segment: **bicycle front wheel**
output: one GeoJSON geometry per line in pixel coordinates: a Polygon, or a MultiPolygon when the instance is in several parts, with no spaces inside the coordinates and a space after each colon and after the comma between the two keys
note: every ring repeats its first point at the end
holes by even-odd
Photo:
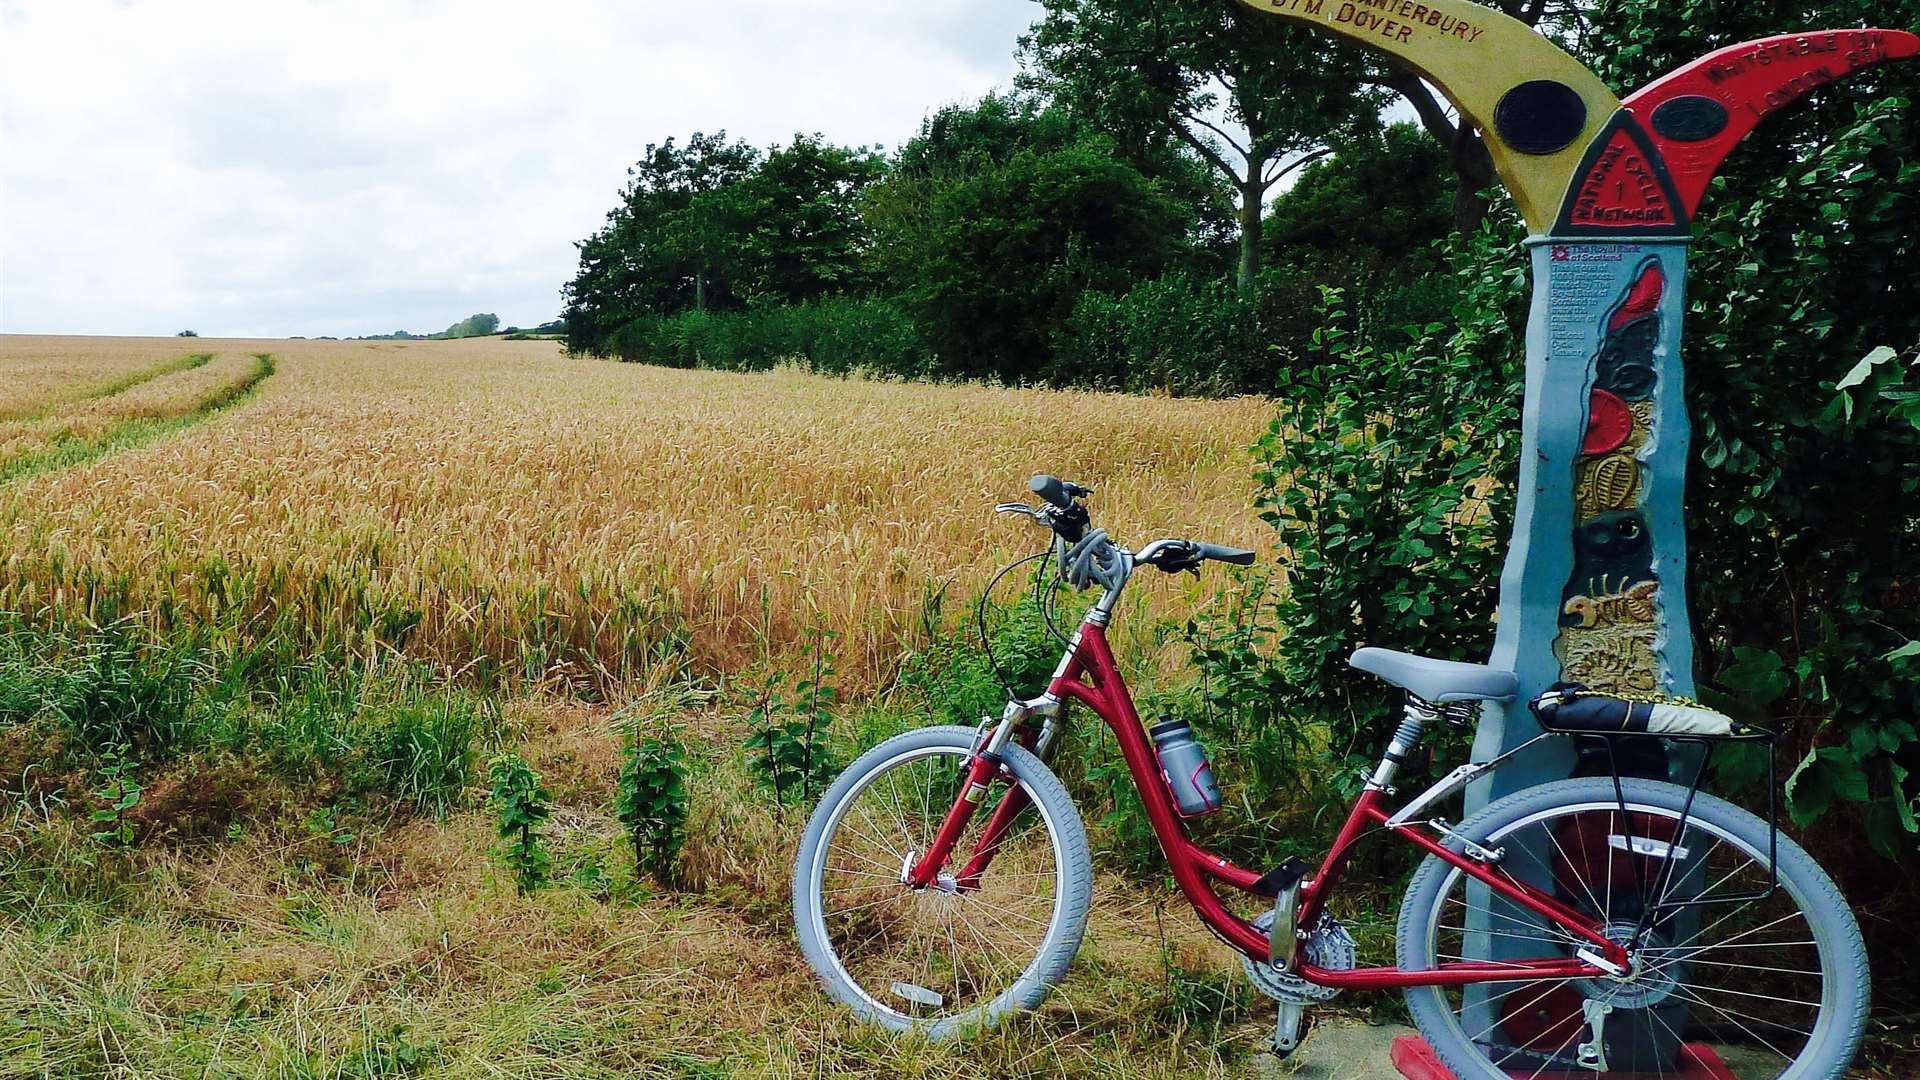
{"type": "MultiPolygon", "coordinates": [[[[1686,788],[1649,780],[1622,780],[1623,807],[1610,776],[1548,783],[1495,802],[1458,827],[1460,835],[1498,852],[1499,867],[1593,918],[1632,955],[1632,967],[1623,977],[1514,981],[1407,991],[1410,1012],[1431,1046],[1461,1080],[1729,1076],[1745,1080],[1827,1080],[1844,1075],[1859,1045],[1870,995],[1865,951],[1856,922],[1833,881],[1795,842],[1777,838],[1777,887],[1771,882],[1767,823],[1704,792],[1688,808],[1686,788]]],[[[1399,918],[1399,965],[1422,969],[1462,960],[1512,961],[1572,957],[1581,945],[1562,929],[1506,900],[1438,858],[1429,857],[1414,876],[1399,918]]]]}
{"type": "Polygon", "coordinates": [[[976,732],[962,727],[933,727],[897,735],[854,762],[824,796],[802,839],[794,876],[795,927],[806,958],[832,994],[864,1019],[897,1030],[919,1030],[935,1038],[952,1036],[1038,1004],[1062,977],[1080,944],[1090,902],[1093,870],[1083,826],[1061,782],[1034,756],[1016,745],[1005,749],[1006,775],[992,788],[933,885],[917,890],[902,883],[905,873],[926,850],[963,788],[976,732]],[[1003,796],[1017,789],[1028,804],[994,846],[985,873],[972,880],[962,872],[981,849],[985,830],[1003,796]]]}

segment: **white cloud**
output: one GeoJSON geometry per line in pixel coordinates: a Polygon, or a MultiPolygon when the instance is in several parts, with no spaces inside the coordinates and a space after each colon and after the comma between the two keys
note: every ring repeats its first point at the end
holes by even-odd
{"type": "Polygon", "coordinates": [[[470,0],[0,0],[0,331],[162,334],[189,327],[209,335],[349,334],[439,328],[480,309],[524,325],[552,317],[574,265],[573,244],[597,226],[646,142],[716,128],[764,147],[805,130],[845,144],[899,144],[930,109],[1011,82],[1015,38],[1038,13],[1029,0],[745,0],[699,3],[470,0]]]}

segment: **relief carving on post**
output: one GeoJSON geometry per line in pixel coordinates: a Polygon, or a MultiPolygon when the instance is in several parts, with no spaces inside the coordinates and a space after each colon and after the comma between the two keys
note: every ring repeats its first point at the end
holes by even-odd
{"type": "Polygon", "coordinates": [[[1608,691],[1652,692],[1667,684],[1659,651],[1658,593],[1653,538],[1640,501],[1646,489],[1643,464],[1657,437],[1653,395],[1658,382],[1653,350],[1660,344],[1660,307],[1668,283],[1657,257],[1647,257],[1634,272],[1630,285],[1605,316],[1599,349],[1592,362],[1584,441],[1575,460],[1574,571],[1563,592],[1557,651],[1564,679],[1608,691]]]}

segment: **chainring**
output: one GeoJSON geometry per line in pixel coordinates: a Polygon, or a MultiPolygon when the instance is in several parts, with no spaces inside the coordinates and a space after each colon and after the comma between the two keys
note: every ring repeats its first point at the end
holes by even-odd
{"type": "MultiPolygon", "coordinates": [[[[1294,973],[1276,970],[1272,965],[1243,956],[1243,965],[1250,980],[1261,993],[1278,1002],[1299,1005],[1315,1004],[1331,1000],[1340,993],[1339,989],[1312,984],[1294,973]]],[[[1357,961],[1357,949],[1352,936],[1338,920],[1323,914],[1302,942],[1298,955],[1315,966],[1331,970],[1353,970],[1357,961]]],[[[1266,911],[1253,921],[1254,926],[1264,931],[1271,928],[1274,913],[1266,911]]]]}

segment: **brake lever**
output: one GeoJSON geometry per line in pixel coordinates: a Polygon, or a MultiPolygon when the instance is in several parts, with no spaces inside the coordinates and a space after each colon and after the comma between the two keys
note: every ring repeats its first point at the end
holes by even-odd
{"type": "Polygon", "coordinates": [[[995,514],[1011,514],[1027,516],[1043,527],[1048,527],[1049,523],[1042,511],[1023,503],[1002,503],[995,507],[995,514]]]}

